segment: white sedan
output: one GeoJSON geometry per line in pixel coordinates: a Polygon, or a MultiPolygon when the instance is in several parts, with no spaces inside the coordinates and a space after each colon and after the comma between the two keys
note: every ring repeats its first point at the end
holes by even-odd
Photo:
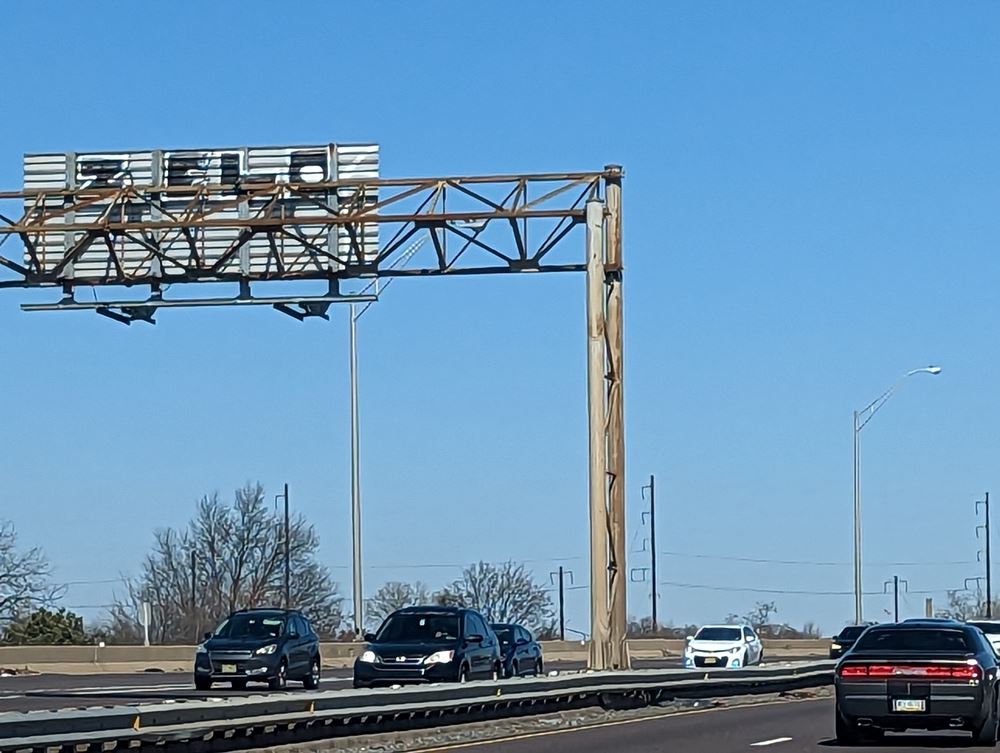
{"type": "Polygon", "coordinates": [[[688,637],[684,655],[684,666],[690,668],[731,668],[735,669],[761,663],[763,656],[763,647],[759,637],[750,625],[709,625],[701,627],[693,637],[688,637]]]}

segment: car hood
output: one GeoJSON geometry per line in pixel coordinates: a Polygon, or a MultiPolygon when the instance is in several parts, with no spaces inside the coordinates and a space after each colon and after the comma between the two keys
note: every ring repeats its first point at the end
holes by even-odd
{"type": "Polygon", "coordinates": [[[205,642],[204,646],[209,651],[232,651],[236,652],[245,651],[252,652],[261,647],[277,643],[279,639],[261,640],[238,640],[217,638],[213,638],[205,642]]]}
{"type": "Polygon", "coordinates": [[[459,647],[457,642],[426,642],[422,643],[404,642],[399,643],[387,642],[385,643],[369,643],[367,647],[381,657],[389,658],[400,657],[424,657],[440,651],[455,650],[459,647]]]}
{"type": "Polygon", "coordinates": [[[718,641],[694,640],[687,644],[693,651],[712,652],[724,652],[742,648],[745,644],[741,641],[718,641]]]}

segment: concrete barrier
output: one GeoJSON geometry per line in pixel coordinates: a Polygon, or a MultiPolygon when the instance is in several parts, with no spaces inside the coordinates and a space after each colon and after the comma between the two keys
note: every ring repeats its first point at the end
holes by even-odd
{"type": "MultiPolygon", "coordinates": [[[[0,667],[13,669],[52,673],[82,674],[91,673],[125,673],[149,671],[176,672],[191,672],[195,646],[0,646],[0,667]]],[[[801,658],[826,656],[830,641],[820,640],[783,640],[764,640],[765,654],[775,658],[786,656],[801,658]]],[[[628,642],[633,659],[652,659],[676,657],[682,655],[685,641],[672,639],[638,639],[628,642]]],[[[363,649],[363,643],[330,642],[320,645],[325,667],[348,667],[363,649]]],[[[542,644],[547,661],[587,661],[587,646],[579,641],[549,641],[542,644]]]]}

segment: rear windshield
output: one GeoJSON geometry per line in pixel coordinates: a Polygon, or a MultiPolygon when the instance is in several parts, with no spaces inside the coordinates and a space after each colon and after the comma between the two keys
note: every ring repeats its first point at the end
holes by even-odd
{"type": "Polygon", "coordinates": [[[694,639],[702,641],[739,641],[742,637],[742,632],[740,628],[736,627],[704,627],[697,632],[694,639]]]}
{"type": "Polygon", "coordinates": [[[492,628],[502,645],[508,645],[514,642],[515,638],[513,628],[505,625],[493,625],[492,628]]]}
{"type": "Polygon", "coordinates": [[[971,625],[980,629],[984,633],[988,635],[1000,635],[1000,623],[982,622],[972,622],[971,625]]]}
{"type": "Polygon", "coordinates": [[[410,643],[452,641],[456,641],[460,635],[459,616],[447,614],[398,613],[389,617],[379,630],[375,640],[382,642],[405,642],[410,643]]]}
{"type": "Polygon", "coordinates": [[[878,652],[883,651],[961,653],[974,652],[976,648],[963,630],[945,629],[879,629],[873,628],[865,633],[858,641],[855,647],[855,651],[867,651],[878,652]]]}
{"type": "Polygon", "coordinates": [[[869,626],[848,626],[843,629],[838,637],[842,640],[856,640],[869,626]]]}

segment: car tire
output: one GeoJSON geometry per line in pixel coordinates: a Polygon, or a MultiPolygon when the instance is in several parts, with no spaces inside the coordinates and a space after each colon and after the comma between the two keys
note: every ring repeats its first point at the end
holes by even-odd
{"type": "Polygon", "coordinates": [[[511,671],[509,677],[514,678],[520,677],[520,669],[517,661],[513,661],[511,667],[511,671]]]}
{"type": "Polygon", "coordinates": [[[982,725],[973,731],[974,745],[978,747],[995,747],[998,741],[1000,718],[997,712],[997,704],[995,698],[994,700],[992,711],[982,725]]]}
{"type": "Polygon", "coordinates": [[[746,650],[743,655],[740,669],[744,669],[750,666],[749,656],[750,658],[749,650],[746,650]]]}
{"type": "Polygon", "coordinates": [[[540,658],[538,658],[535,663],[534,674],[537,678],[544,675],[544,669],[543,660],[540,658]]]}
{"type": "Polygon", "coordinates": [[[501,664],[497,663],[493,665],[492,677],[492,681],[496,682],[503,677],[503,669],[501,664]]]}
{"type": "Polygon", "coordinates": [[[194,683],[196,690],[201,691],[207,691],[211,690],[213,684],[210,678],[206,678],[196,677],[194,683]]]}
{"type": "Polygon", "coordinates": [[[246,690],[248,684],[246,680],[235,680],[231,682],[231,686],[233,690],[240,691],[246,690]]]}
{"type": "Polygon", "coordinates": [[[469,679],[469,671],[467,666],[463,665],[459,670],[458,683],[463,684],[467,683],[469,679]]]}
{"type": "Polygon", "coordinates": [[[364,689],[368,687],[365,683],[357,679],[353,679],[353,689],[364,689]]]}
{"type": "Polygon", "coordinates": [[[285,690],[287,686],[287,662],[283,659],[279,665],[276,675],[268,680],[268,686],[270,690],[275,691],[285,690]]]}
{"type": "Polygon", "coordinates": [[[304,688],[308,690],[315,690],[319,688],[321,677],[321,670],[319,658],[314,658],[310,664],[309,672],[303,680],[304,688]]]}
{"type": "Polygon", "coordinates": [[[835,712],[836,718],[836,739],[838,744],[848,746],[857,745],[862,742],[862,737],[858,728],[843,718],[839,711],[835,712]]]}

